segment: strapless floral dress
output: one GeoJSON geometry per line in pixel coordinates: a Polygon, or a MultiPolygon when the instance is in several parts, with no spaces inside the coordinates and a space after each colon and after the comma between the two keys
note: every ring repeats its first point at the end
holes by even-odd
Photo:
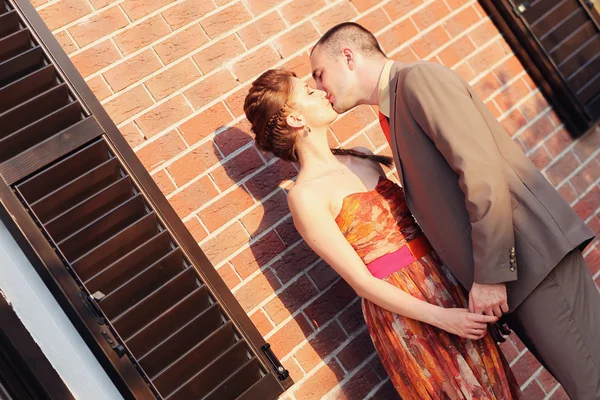
{"type": "MultiPolygon", "coordinates": [[[[519,388],[505,359],[490,334],[477,341],[464,339],[432,326],[391,312],[363,298],[362,305],[363,313],[372,340],[392,383],[403,400],[449,399],[496,400],[518,399],[519,388]]],[[[366,265],[386,259],[385,257],[400,250],[412,241],[427,241],[407,207],[402,188],[390,180],[382,178],[374,190],[350,195],[345,198],[336,222],[344,235],[366,265]]],[[[457,307],[467,308],[467,294],[441,262],[434,251],[428,250],[407,266],[399,269],[389,264],[390,275],[380,278],[417,298],[446,308],[457,307]]]]}

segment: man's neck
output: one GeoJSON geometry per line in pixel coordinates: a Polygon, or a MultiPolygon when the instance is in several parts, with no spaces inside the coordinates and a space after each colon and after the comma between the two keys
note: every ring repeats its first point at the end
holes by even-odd
{"type": "Polygon", "coordinates": [[[363,81],[366,98],[365,100],[365,104],[374,105],[378,105],[379,99],[378,90],[381,73],[388,59],[383,57],[378,59],[369,60],[364,67],[365,68],[364,79],[363,81]]]}

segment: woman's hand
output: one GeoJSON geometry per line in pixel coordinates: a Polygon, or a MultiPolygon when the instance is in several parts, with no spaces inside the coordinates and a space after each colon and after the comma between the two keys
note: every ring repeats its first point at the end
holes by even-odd
{"type": "Polygon", "coordinates": [[[436,326],[452,334],[471,340],[478,340],[484,337],[487,331],[487,324],[497,322],[498,318],[494,316],[490,316],[472,313],[463,308],[442,308],[439,317],[438,315],[436,326]]]}

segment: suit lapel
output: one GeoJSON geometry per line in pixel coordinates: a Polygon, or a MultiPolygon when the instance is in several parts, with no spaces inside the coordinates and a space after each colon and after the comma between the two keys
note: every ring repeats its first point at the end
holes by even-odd
{"type": "Polygon", "coordinates": [[[390,115],[389,119],[391,147],[398,176],[402,186],[406,193],[406,188],[404,180],[403,170],[398,145],[397,136],[398,132],[396,128],[396,112],[397,86],[399,75],[401,68],[401,64],[395,62],[391,68],[390,73],[390,82],[389,86],[390,94],[390,115]]]}

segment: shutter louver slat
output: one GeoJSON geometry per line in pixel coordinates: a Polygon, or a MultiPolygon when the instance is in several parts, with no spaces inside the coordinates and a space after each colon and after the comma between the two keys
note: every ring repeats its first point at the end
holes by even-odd
{"type": "Polygon", "coordinates": [[[224,323],[221,317],[221,311],[219,305],[215,303],[194,318],[146,354],[139,359],[140,364],[150,376],[154,377],[167,366],[180,357],[224,323]]]}
{"type": "Polygon", "coordinates": [[[28,29],[23,29],[7,36],[0,40],[0,62],[4,61],[22,52],[23,49],[26,48],[29,43],[30,39],[30,34],[28,29]]]}
{"type": "Polygon", "coordinates": [[[37,120],[48,114],[53,112],[69,103],[67,85],[63,83],[46,91],[31,99],[15,107],[0,114],[0,126],[3,128],[0,134],[0,138],[5,137],[19,129],[25,127],[32,120],[37,120]]]}
{"type": "Polygon", "coordinates": [[[31,206],[50,193],[66,185],[82,175],[86,172],[96,168],[98,164],[109,160],[110,156],[105,141],[97,141],[64,159],[51,167],[22,182],[16,186],[22,197],[28,199],[28,202],[31,206]]]}
{"type": "Polygon", "coordinates": [[[170,394],[194,376],[211,362],[236,343],[234,328],[232,322],[227,322],[221,326],[210,335],[198,343],[186,353],[162,370],[158,375],[154,377],[154,382],[157,388],[168,396],[170,394]]]}
{"type": "Polygon", "coordinates": [[[127,338],[153,320],[157,314],[164,312],[180,300],[199,286],[195,279],[195,275],[191,269],[187,269],[168,281],[160,288],[118,316],[113,321],[113,325],[123,338],[127,338]]]}
{"type": "Polygon", "coordinates": [[[19,23],[19,19],[18,15],[16,11],[12,10],[13,11],[6,12],[0,16],[0,37],[11,33],[17,30],[19,23]]]}
{"type": "Polygon", "coordinates": [[[236,398],[244,392],[256,382],[261,377],[257,373],[258,360],[256,358],[252,358],[236,371],[234,372],[228,377],[216,388],[203,398],[203,400],[220,400],[226,398],[236,398]]]}
{"type": "MultiPolygon", "coordinates": [[[[0,63],[0,86],[4,86],[12,81],[15,81],[42,67],[43,56],[43,52],[40,46],[37,46],[0,63]]],[[[0,26],[2,26],[2,17],[0,17],[0,26]]]]}
{"type": "Polygon", "coordinates": [[[261,394],[266,392],[270,390],[271,384],[267,376],[263,376],[262,378],[255,383],[248,389],[245,392],[238,396],[236,400],[252,400],[261,398],[261,394]]]}
{"type": "Polygon", "coordinates": [[[99,304],[107,317],[115,316],[135,304],[142,298],[156,290],[162,282],[171,278],[186,267],[183,263],[183,256],[180,249],[176,248],[149,266],[137,275],[132,278],[100,300],[99,304]]]}
{"type": "Polygon", "coordinates": [[[600,74],[600,50],[597,53],[589,58],[584,67],[578,70],[578,72],[571,77],[569,77],[569,81],[572,86],[575,90],[579,90],[591,81],[593,80],[596,75],[600,74]]]}
{"type": "Polygon", "coordinates": [[[32,203],[31,208],[36,214],[40,221],[44,223],[52,219],[71,206],[79,203],[100,190],[117,181],[120,177],[120,171],[118,161],[114,158],[105,161],[97,167],[70,181],[48,194],[32,203]]]}
{"type": "Polygon", "coordinates": [[[77,103],[71,103],[39,119],[0,140],[0,162],[6,161],[36,144],[38,141],[47,139],[64,130],[71,126],[81,119],[81,106],[77,103]]]}
{"type": "Polygon", "coordinates": [[[561,63],[557,66],[560,70],[568,79],[572,79],[572,75],[576,73],[581,66],[581,60],[590,60],[599,54],[598,49],[600,46],[600,36],[595,36],[588,41],[584,46],[567,58],[561,63]]]}
{"type": "Polygon", "coordinates": [[[104,241],[142,217],[145,211],[142,196],[138,194],[92,222],[79,230],[74,232],[69,236],[57,244],[59,248],[67,260],[72,261],[76,260],[104,241]]]}
{"type": "MultiPolygon", "coordinates": [[[[126,339],[126,343],[128,347],[137,358],[142,357],[161,342],[174,333],[177,329],[188,321],[190,315],[199,314],[209,307],[209,300],[208,293],[205,286],[197,288],[188,295],[147,325],[135,333],[131,337],[126,339]]],[[[228,322],[229,326],[232,323],[228,322]]]]}
{"type": "MultiPolygon", "coordinates": [[[[135,275],[146,265],[148,259],[154,259],[160,254],[165,254],[169,246],[170,239],[167,231],[162,231],[149,239],[120,258],[99,271],[85,281],[85,284],[91,293],[98,291],[105,293],[110,292],[121,284],[135,275]]],[[[152,226],[147,229],[140,228],[141,233],[139,236],[147,236],[148,231],[156,227],[152,226]]]]}
{"type": "Polygon", "coordinates": [[[158,227],[155,213],[149,213],[140,219],[114,235],[88,252],[72,263],[73,268],[82,280],[87,280],[96,273],[104,266],[110,264],[143,243],[158,232],[158,227]]]}
{"type": "Polygon", "coordinates": [[[126,176],[82,201],[46,222],[45,227],[51,237],[56,241],[60,241],[66,237],[70,232],[80,229],[90,220],[98,217],[114,207],[128,198],[132,196],[131,185],[129,176],[126,176]]]}
{"type": "Polygon", "coordinates": [[[20,103],[26,99],[34,96],[48,89],[53,85],[57,83],[55,66],[51,65],[46,66],[27,75],[1,88],[0,89],[0,113],[5,111],[20,103]]]}
{"type": "Polygon", "coordinates": [[[172,394],[167,397],[168,400],[202,399],[220,384],[223,378],[227,376],[248,360],[247,350],[242,342],[237,342],[223,353],[217,358],[181,386],[172,394]]]}
{"type": "Polygon", "coordinates": [[[274,357],[263,353],[264,341],[147,173],[28,1],[22,0],[0,0],[0,194],[13,224],[24,226],[22,248],[33,250],[28,253],[32,262],[55,286],[54,293],[126,398],[141,399],[178,397],[191,392],[194,398],[209,395],[233,399],[261,382],[263,390],[255,399],[273,400],[292,382],[283,371],[276,372],[274,357]],[[199,382],[208,377],[210,382],[199,382]]]}

